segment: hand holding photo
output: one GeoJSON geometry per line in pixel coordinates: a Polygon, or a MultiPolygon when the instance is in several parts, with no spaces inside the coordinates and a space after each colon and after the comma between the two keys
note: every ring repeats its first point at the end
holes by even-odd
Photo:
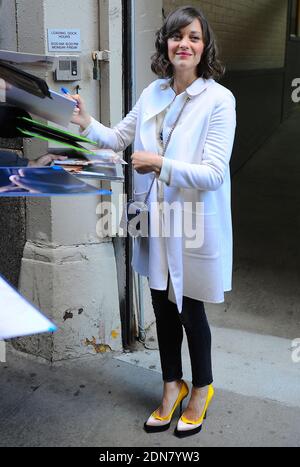
{"type": "Polygon", "coordinates": [[[100,190],[85,183],[70,174],[60,167],[54,167],[32,168],[24,167],[22,168],[0,168],[0,197],[25,196],[38,197],[42,196],[77,195],[103,195],[108,196],[112,194],[110,190],[100,190]]]}

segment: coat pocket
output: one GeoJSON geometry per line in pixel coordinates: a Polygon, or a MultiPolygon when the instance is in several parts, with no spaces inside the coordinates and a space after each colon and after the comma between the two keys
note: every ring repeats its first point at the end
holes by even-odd
{"type": "Polygon", "coordinates": [[[210,259],[218,258],[220,255],[220,236],[218,220],[216,213],[198,213],[193,211],[183,210],[183,254],[187,256],[210,259]]]}

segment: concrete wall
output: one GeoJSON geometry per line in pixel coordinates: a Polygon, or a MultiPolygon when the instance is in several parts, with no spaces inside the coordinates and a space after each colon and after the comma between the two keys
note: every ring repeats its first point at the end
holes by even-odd
{"type": "MultiPolygon", "coordinates": [[[[18,349],[53,361],[113,350],[121,350],[122,346],[119,310],[117,275],[114,250],[111,238],[99,238],[96,232],[97,220],[97,206],[104,198],[88,197],[38,199],[27,201],[27,209],[26,244],[23,256],[20,279],[20,291],[58,325],[59,331],[53,335],[45,335],[16,340],[14,345],[18,349]]],[[[99,26],[100,22],[99,5],[105,3],[117,9],[118,15],[107,15],[103,21],[114,24],[118,23],[117,30],[121,31],[120,1],[76,0],[16,0],[16,11],[19,51],[41,53],[47,52],[47,28],[77,28],[81,30],[82,42],[82,81],[72,83],[54,83],[51,73],[41,69],[39,74],[46,79],[51,88],[58,90],[65,84],[73,91],[78,83],[90,112],[98,118],[101,112],[100,91],[99,82],[93,81],[91,52],[101,47],[99,26]]],[[[42,144],[28,140],[25,145],[25,154],[32,159],[47,148],[42,144]]],[[[121,76],[121,62],[114,54],[113,61],[119,65],[117,77],[121,76]]],[[[118,50],[117,55],[122,57],[122,51],[118,50]]],[[[121,115],[122,111],[118,100],[118,108],[121,115]]],[[[99,187],[99,182],[91,182],[99,187]]]]}
{"type": "Polygon", "coordinates": [[[135,26],[134,31],[134,51],[133,49],[135,71],[134,82],[134,101],[136,101],[143,90],[146,86],[156,79],[156,75],[153,74],[151,70],[151,57],[155,51],[155,34],[162,24],[162,0],[152,0],[151,2],[143,0],[135,0],[134,21],[135,26]]]}
{"type": "Polygon", "coordinates": [[[26,242],[25,221],[26,212],[24,199],[8,198],[2,198],[0,201],[0,217],[1,221],[0,226],[0,274],[6,278],[14,287],[18,286],[19,277],[22,257],[23,257],[23,250],[26,242]]]}
{"type": "Polygon", "coordinates": [[[0,3],[0,45],[1,49],[5,49],[17,50],[17,39],[16,16],[16,9],[15,2],[13,1],[2,0],[0,3]]]}

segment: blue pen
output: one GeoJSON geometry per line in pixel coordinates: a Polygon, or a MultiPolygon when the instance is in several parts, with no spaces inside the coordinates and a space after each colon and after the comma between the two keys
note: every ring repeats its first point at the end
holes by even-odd
{"type": "MultiPolygon", "coordinates": [[[[71,95],[71,93],[67,88],[63,87],[61,87],[61,91],[66,95],[71,95]]],[[[73,99],[74,101],[74,103],[75,101],[78,107],[78,101],[73,99]]]]}
{"type": "Polygon", "coordinates": [[[66,88],[64,87],[62,87],[61,90],[64,94],[69,95],[71,95],[70,91],[66,88]]]}

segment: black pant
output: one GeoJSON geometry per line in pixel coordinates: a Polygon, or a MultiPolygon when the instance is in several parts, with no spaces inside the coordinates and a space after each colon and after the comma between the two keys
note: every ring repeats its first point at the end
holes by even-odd
{"type": "Polygon", "coordinates": [[[193,379],[192,382],[195,387],[200,388],[212,384],[213,380],[212,372],[211,349],[211,334],[205,311],[203,302],[184,297],[182,314],[180,314],[176,305],[168,300],[168,291],[160,291],[151,289],[151,293],[156,322],[158,340],[163,379],[166,382],[171,382],[182,379],[183,375],[182,370],[181,348],[183,339],[183,327],[184,327],[187,337],[191,362],[192,375],[193,379]]]}

